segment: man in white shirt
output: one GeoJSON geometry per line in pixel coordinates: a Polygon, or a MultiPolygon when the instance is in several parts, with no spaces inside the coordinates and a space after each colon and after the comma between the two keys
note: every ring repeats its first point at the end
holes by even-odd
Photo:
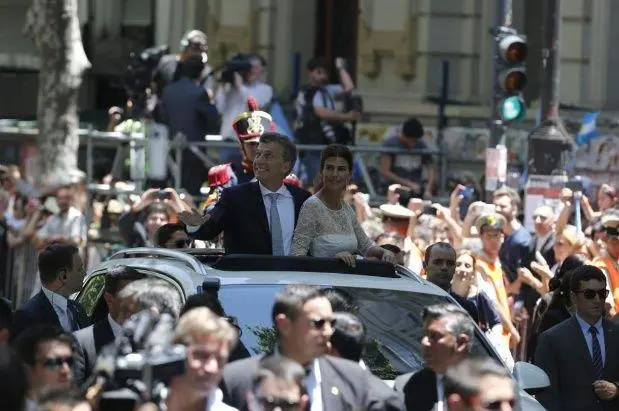
{"type": "Polygon", "coordinates": [[[187,359],[184,374],[173,378],[170,384],[167,405],[170,410],[184,409],[212,411],[231,411],[235,409],[223,403],[223,393],[218,387],[222,375],[223,367],[227,363],[229,355],[237,342],[238,334],[226,319],[218,316],[206,307],[198,307],[185,312],[180,319],[173,336],[173,343],[187,345],[187,359]]]}
{"type": "Polygon", "coordinates": [[[372,376],[368,371],[363,369],[355,362],[326,355],[329,347],[329,340],[333,332],[333,314],[330,303],[323,291],[314,286],[298,284],[285,287],[276,296],[272,312],[272,316],[277,337],[277,344],[273,352],[232,362],[225,368],[221,385],[226,403],[241,410],[249,410],[247,392],[252,389],[253,380],[252,375],[259,370],[261,362],[269,358],[285,357],[293,360],[305,367],[306,373],[303,384],[311,402],[308,411],[371,410],[391,410],[390,404],[397,403],[396,394],[388,389],[388,397],[376,392],[370,381],[372,376]]]}
{"type": "Polygon", "coordinates": [[[421,341],[423,358],[425,362],[425,367],[417,372],[405,374],[397,378],[394,383],[395,390],[403,394],[405,405],[407,411],[446,411],[445,394],[443,381],[445,373],[449,367],[467,358],[473,341],[475,325],[472,319],[466,310],[453,304],[438,304],[426,307],[423,315],[424,323],[424,335],[421,341]]]}
{"type": "Polygon", "coordinates": [[[146,278],[146,275],[130,267],[124,266],[118,266],[110,269],[105,275],[105,286],[103,296],[108,308],[108,315],[102,320],[84,329],[78,331],[74,333],[75,338],[77,342],[75,356],[75,380],[80,384],[87,380],[94,368],[98,354],[104,346],[114,341],[122,333],[122,322],[119,317],[120,313],[120,302],[117,297],[119,292],[129,283],[138,280],[146,278]]]}
{"type": "Polygon", "coordinates": [[[39,275],[41,283],[41,291],[23,304],[15,313],[13,328],[11,334],[11,339],[15,338],[22,331],[36,324],[42,323],[55,325],[68,332],[72,332],[90,325],[90,321],[83,307],[78,302],[68,299],[72,294],[78,292],[81,288],[85,273],[84,264],[77,247],[71,244],[50,244],[39,253],[38,260],[39,275]]]}
{"type": "Polygon", "coordinates": [[[306,191],[291,184],[284,184],[283,180],[290,172],[296,160],[296,147],[285,135],[267,131],[261,136],[254,163],[254,170],[257,181],[224,189],[218,202],[208,213],[203,215],[195,208],[190,212],[181,212],[179,217],[187,226],[188,232],[197,239],[211,241],[223,231],[225,252],[233,254],[252,254],[285,255],[289,253],[292,237],[300,209],[303,203],[311,194],[306,191]]]}
{"type": "Polygon", "coordinates": [[[68,187],[62,187],[56,191],[56,201],[58,208],[58,212],[49,218],[35,236],[35,243],[37,248],[41,248],[48,244],[55,243],[72,243],[82,247],[85,244],[87,231],[86,221],[83,215],[78,209],[73,206],[74,196],[72,189],[68,187]]]}

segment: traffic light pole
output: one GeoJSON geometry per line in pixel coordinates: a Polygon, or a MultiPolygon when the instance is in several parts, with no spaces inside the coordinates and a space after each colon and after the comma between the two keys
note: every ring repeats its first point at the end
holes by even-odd
{"type": "Polygon", "coordinates": [[[546,0],[545,2],[544,44],[542,60],[544,64],[542,68],[543,77],[540,95],[541,105],[541,122],[551,119],[558,119],[559,115],[559,61],[561,18],[560,0],[546,0]]]}
{"type": "Polygon", "coordinates": [[[572,146],[571,138],[564,128],[559,115],[559,69],[561,18],[561,0],[545,0],[545,22],[543,31],[544,45],[542,49],[542,83],[540,92],[541,102],[541,122],[538,128],[532,131],[529,137],[528,170],[528,175],[540,175],[545,176],[565,174],[565,169],[572,146]]]}
{"type": "MultiPolygon", "coordinates": [[[[500,57],[500,50],[499,43],[495,41],[493,88],[493,99],[491,109],[491,115],[490,132],[489,147],[494,148],[499,144],[504,132],[504,126],[499,114],[499,104],[502,98],[502,92],[499,84],[500,66],[501,68],[500,57]]],[[[512,0],[498,0],[495,21],[496,22],[495,29],[499,27],[511,27],[512,23],[512,0]]]]}

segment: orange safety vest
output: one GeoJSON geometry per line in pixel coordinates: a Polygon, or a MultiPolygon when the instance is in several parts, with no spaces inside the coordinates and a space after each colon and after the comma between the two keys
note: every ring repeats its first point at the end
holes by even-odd
{"type": "Polygon", "coordinates": [[[619,313],[619,266],[618,262],[611,257],[607,255],[608,256],[600,257],[596,258],[593,262],[593,264],[601,269],[605,270],[608,276],[610,284],[609,285],[615,304],[615,310],[619,313]]]}
{"type": "MultiPolygon", "coordinates": [[[[507,294],[505,287],[503,270],[500,263],[491,263],[485,260],[481,256],[477,256],[477,263],[485,272],[489,276],[496,291],[497,298],[499,303],[499,308],[504,316],[509,319],[511,319],[511,312],[508,301],[507,294]]],[[[510,333],[505,325],[503,333],[509,343],[510,333]]]]}

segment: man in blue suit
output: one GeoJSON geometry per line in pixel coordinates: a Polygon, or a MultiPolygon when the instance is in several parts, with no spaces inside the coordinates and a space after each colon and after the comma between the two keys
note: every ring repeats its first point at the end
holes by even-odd
{"type": "MultiPolygon", "coordinates": [[[[206,90],[198,83],[204,66],[201,56],[192,56],[187,58],[182,67],[181,78],[177,81],[167,85],[163,91],[162,100],[162,107],[163,119],[169,128],[170,136],[174,137],[178,132],[184,134],[189,142],[204,141],[205,135],[217,133],[220,127],[220,119],[216,108],[211,102],[206,90]]],[[[200,187],[208,174],[203,163],[190,149],[186,149],[183,154],[182,167],[182,186],[193,195],[199,194],[200,187]]]]}
{"type": "Polygon", "coordinates": [[[266,132],[261,136],[254,162],[254,170],[257,181],[234,186],[224,190],[217,204],[207,214],[202,215],[195,209],[190,212],[182,212],[179,217],[187,226],[188,232],[198,239],[210,241],[223,231],[225,252],[231,254],[251,254],[288,255],[294,230],[302,204],[309,197],[310,193],[293,185],[282,183],[293,167],[297,157],[295,145],[284,135],[272,132],[266,132]]]}

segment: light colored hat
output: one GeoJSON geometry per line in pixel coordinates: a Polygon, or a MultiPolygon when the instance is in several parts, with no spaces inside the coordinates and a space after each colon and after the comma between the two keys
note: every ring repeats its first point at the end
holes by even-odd
{"type": "Polygon", "coordinates": [[[619,238],[619,214],[610,212],[602,216],[601,221],[602,226],[608,237],[619,238]]]}
{"type": "Polygon", "coordinates": [[[413,211],[399,204],[383,204],[379,207],[382,215],[386,217],[408,219],[413,215],[413,211]]]}

